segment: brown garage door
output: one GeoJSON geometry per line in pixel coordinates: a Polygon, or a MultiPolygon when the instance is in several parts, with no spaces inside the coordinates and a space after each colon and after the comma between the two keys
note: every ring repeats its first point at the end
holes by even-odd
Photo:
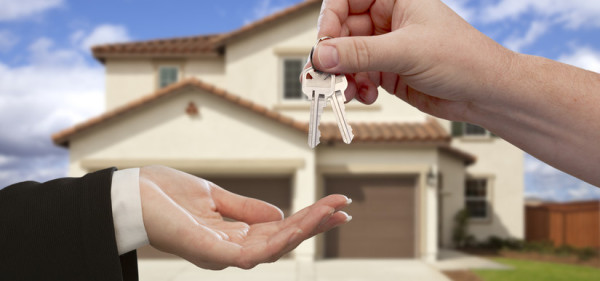
{"type": "MultiPolygon", "coordinates": [[[[222,177],[203,177],[230,191],[242,195],[262,200],[273,204],[281,209],[286,216],[290,215],[291,209],[291,177],[222,177]]],[[[138,257],[143,258],[178,258],[178,257],[161,252],[149,246],[138,249],[138,257]]]]}
{"type": "Polygon", "coordinates": [[[347,195],[354,201],[346,210],[353,218],[352,222],[325,234],[325,256],[329,258],[410,258],[415,257],[415,195],[416,177],[386,177],[329,177],[325,179],[326,193],[331,194],[338,193],[347,195]]]}

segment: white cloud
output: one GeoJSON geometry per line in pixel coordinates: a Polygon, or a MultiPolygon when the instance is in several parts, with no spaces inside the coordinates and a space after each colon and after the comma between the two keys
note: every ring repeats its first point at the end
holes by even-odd
{"type": "Polygon", "coordinates": [[[529,198],[537,198],[552,201],[568,201],[585,200],[600,199],[600,189],[554,168],[544,163],[530,155],[526,153],[524,164],[525,180],[526,186],[525,195],[529,198]]]}
{"type": "Polygon", "coordinates": [[[19,42],[19,38],[14,34],[8,30],[0,30],[0,53],[9,51],[19,42]]]}
{"type": "Polygon", "coordinates": [[[563,172],[561,172],[553,167],[527,154],[525,158],[524,165],[524,169],[526,174],[527,173],[546,176],[552,175],[556,175],[563,172]]]}
{"type": "Polygon", "coordinates": [[[0,21],[5,21],[18,20],[30,17],[44,12],[50,9],[59,7],[64,4],[64,0],[0,0],[0,21]]]}
{"type": "Polygon", "coordinates": [[[54,46],[53,41],[47,38],[39,38],[27,48],[28,63],[20,66],[11,66],[0,63],[0,131],[5,132],[0,135],[0,168],[3,172],[0,176],[0,188],[16,181],[29,180],[47,180],[65,175],[68,162],[67,151],[54,145],[51,141],[52,134],[100,113],[104,108],[104,75],[102,67],[95,64],[91,65],[84,58],[85,54],[77,49],[61,49],[54,46]]]}
{"type": "Polygon", "coordinates": [[[540,21],[535,21],[531,23],[531,24],[528,30],[523,37],[516,37],[516,36],[508,38],[504,43],[505,46],[513,51],[520,52],[522,48],[526,47],[536,42],[538,38],[545,34],[548,29],[549,25],[548,23],[540,21]]]}
{"type": "Polygon", "coordinates": [[[579,28],[584,23],[600,27],[600,1],[580,0],[571,0],[567,1],[563,0],[502,0],[496,3],[492,2],[488,5],[483,7],[480,13],[479,20],[483,22],[496,22],[508,19],[515,19],[527,13],[531,13],[535,16],[555,21],[564,24],[570,28],[579,28]]]}
{"type": "Polygon", "coordinates": [[[568,194],[570,195],[572,201],[573,200],[581,200],[600,199],[600,188],[594,187],[584,183],[579,184],[579,185],[568,190],[568,194]]]}
{"type": "Polygon", "coordinates": [[[560,56],[558,60],[562,62],[592,71],[600,73],[600,51],[592,49],[591,47],[583,46],[575,49],[573,53],[560,56]]]}
{"type": "Polygon", "coordinates": [[[283,9],[290,5],[289,1],[273,0],[260,0],[256,5],[252,11],[251,17],[245,20],[246,25],[251,22],[265,17],[283,9]]]}
{"type": "Polygon", "coordinates": [[[475,9],[469,6],[468,4],[469,0],[442,0],[442,1],[467,21],[471,21],[474,17],[475,13],[475,9]]]}
{"type": "Polygon", "coordinates": [[[78,42],[83,50],[89,51],[92,46],[96,45],[112,43],[120,42],[124,42],[131,41],[131,37],[128,33],[126,27],[121,25],[104,24],[96,27],[88,36],[84,36],[81,30],[74,33],[71,37],[72,42],[78,42]]]}

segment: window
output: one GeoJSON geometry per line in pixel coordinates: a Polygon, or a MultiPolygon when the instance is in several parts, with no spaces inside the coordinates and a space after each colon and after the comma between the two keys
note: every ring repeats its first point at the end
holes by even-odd
{"type": "Polygon", "coordinates": [[[478,135],[483,136],[487,135],[487,130],[482,127],[473,124],[467,123],[465,123],[464,126],[465,126],[464,130],[464,134],[467,135],[478,135]]]}
{"type": "Polygon", "coordinates": [[[469,213],[470,218],[475,219],[486,219],[489,217],[488,194],[489,194],[488,185],[488,179],[467,179],[465,187],[465,206],[469,213]]]}
{"type": "Polygon", "coordinates": [[[163,66],[159,67],[159,88],[163,88],[178,81],[179,71],[178,67],[174,66],[163,66]]]}
{"type": "Polygon", "coordinates": [[[305,96],[302,91],[301,86],[299,79],[304,66],[304,60],[300,58],[287,58],[283,60],[283,96],[285,100],[299,100],[304,99],[305,96]]]}
{"type": "Polygon", "coordinates": [[[459,136],[468,136],[483,137],[496,136],[484,128],[473,124],[461,122],[452,122],[452,135],[456,137],[459,136]]]}

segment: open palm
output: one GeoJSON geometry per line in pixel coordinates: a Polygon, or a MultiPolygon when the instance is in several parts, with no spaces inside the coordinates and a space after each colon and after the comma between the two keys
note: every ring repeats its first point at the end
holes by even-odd
{"type": "Polygon", "coordinates": [[[160,166],[151,166],[140,169],[140,185],[144,222],[151,246],[160,250],[180,256],[200,267],[210,269],[222,269],[232,265],[246,269],[253,267],[260,263],[275,261],[296,247],[304,240],[348,221],[350,216],[339,210],[348,204],[349,200],[344,195],[331,195],[285,219],[280,209],[263,201],[245,197],[232,193],[208,181],[180,171],[160,166]],[[228,221],[223,218],[229,218],[236,221],[228,221]]]}

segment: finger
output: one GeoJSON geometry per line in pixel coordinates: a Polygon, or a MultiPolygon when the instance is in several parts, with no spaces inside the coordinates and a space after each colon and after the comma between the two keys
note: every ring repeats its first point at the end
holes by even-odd
{"type": "Polygon", "coordinates": [[[347,1],[329,1],[327,0],[323,2],[317,26],[318,28],[318,38],[327,36],[334,37],[339,37],[342,32],[342,25],[345,21],[348,16],[349,12],[349,6],[347,1]]]}
{"type": "Polygon", "coordinates": [[[271,261],[275,261],[298,246],[303,241],[313,236],[317,233],[320,225],[330,229],[331,224],[339,223],[340,217],[334,214],[336,210],[344,207],[351,203],[351,200],[342,195],[330,195],[320,200],[311,206],[301,211],[294,216],[286,219],[295,223],[289,223],[283,228],[279,230],[273,230],[276,234],[269,239],[267,243],[255,244],[249,247],[246,253],[249,257],[255,257],[250,261],[244,262],[251,265],[258,262],[271,261]],[[331,222],[333,216],[333,221],[331,222]]]}
{"type": "Polygon", "coordinates": [[[314,204],[303,209],[297,212],[291,216],[275,224],[261,224],[260,227],[253,227],[250,231],[249,236],[270,235],[273,233],[279,232],[289,228],[300,228],[303,220],[313,212],[315,208],[326,207],[333,211],[332,212],[340,210],[350,204],[352,200],[343,195],[336,194],[334,195],[330,195],[321,199],[314,204]]]}
{"type": "Polygon", "coordinates": [[[322,71],[330,73],[353,73],[374,71],[381,72],[391,72],[398,73],[398,70],[407,68],[405,58],[407,51],[407,44],[403,44],[398,38],[404,34],[399,30],[392,33],[388,33],[374,36],[360,36],[337,38],[322,41],[317,47],[313,55],[313,62],[316,68],[322,71]]]}
{"type": "Polygon", "coordinates": [[[239,195],[228,191],[212,183],[211,184],[211,192],[216,205],[217,211],[226,217],[251,224],[282,220],[283,218],[283,212],[278,207],[263,201],[239,195]]]}
{"type": "Polygon", "coordinates": [[[366,14],[360,14],[356,15],[350,15],[342,26],[342,31],[347,30],[346,34],[341,34],[340,38],[341,36],[364,36],[373,35],[373,26],[370,15],[366,14]]]}
{"type": "Polygon", "coordinates": [[[319,233],[321,233],[320,228],[323,226],[330,228],[335,224],[339,225],[348,221],[345,216],[341,216],[334,211],[336,210],[329,206],[324,205],[320,206],[315,206],[303,219],[297,226],[302,231],[298,231],[295,235],[291,237],[286,247],[277,254],[281,256],[293,250],[301,243],[305,240],[310,238],[319,233]],[[333,218],[333,221],[329,225],[329,221],[333,218]]]}
{"type": "Polygon", "coordinates": [[[271,254],[269,260],[274,261],[278,259],[282,256],[296,248],[301,242],[313,236],[314,229],[316,229],[321,221],[331,216],[334,212],[333,208],[326,206],[312,206],[307,214],[302,218],[304,218],[301,223],[289,226],[282,232],[289,233],[289,229],[296,230],[288,238],[285,244],[277,244],[278,248],[270,248],[268,249],[271,254]]]}
{"type": "Polygon", "coordinates": [[[405,95],[404,96],[397,94],[400,98],[421,111],[437,117],[452,120],[462,120],[464,112],[468,110],[468,102],[452,101],[425,94],[410,87],[406,87],[405,95]]]}
{"type": "Polygon", "coordinates": [[[357,96],[358,90],[356,81],[353,74],[346,74],[348,85],[344,93],[346,98],[346,101],[349,102],[357,96]]]}
{"type": "Polygon", "coordinates": [[[338,211],[333,214],[326,220],[320,224],[313,235],[314,235],[331,230],[333,228],[338,226],[349,222],[352,220],[352,216],[348,215],[346,212],[342,211],[338,211]]]}
{"type": "Polygon", "coordinates": [[[309,217],[311,212],[322,207],[328,208],[334,211],[339,210],[345,207],[353,201],[344,195],[334,194],[335,195],[330,195],[321,199],[312,205],[305,208],[289,217],[285,219],[281,222],[281,228],[295,227],[299,227],[304,230],[306,229],[302,227],[302,222],[308,217],[309,217]]]}
{"type": "Polygon", "coordinates": [[[333,1],[325,0],[322,6],[318,24],[318,30],[319,38],[324,36],[339,37],[342,31],[342,26],[346,21],[350,14],[360,14],[367,13],[375,0],[346,0],[338,1],[340,0],[333,1]]]}
{"type": "Polygon", "coordinates": [[[355,75],[357,87],[357,92],[356,99],[362,103],[369,105],[375,102],[378,96],[378,86],[373,82],[369,76],[369,73],[359,73],[355,75]]]}

